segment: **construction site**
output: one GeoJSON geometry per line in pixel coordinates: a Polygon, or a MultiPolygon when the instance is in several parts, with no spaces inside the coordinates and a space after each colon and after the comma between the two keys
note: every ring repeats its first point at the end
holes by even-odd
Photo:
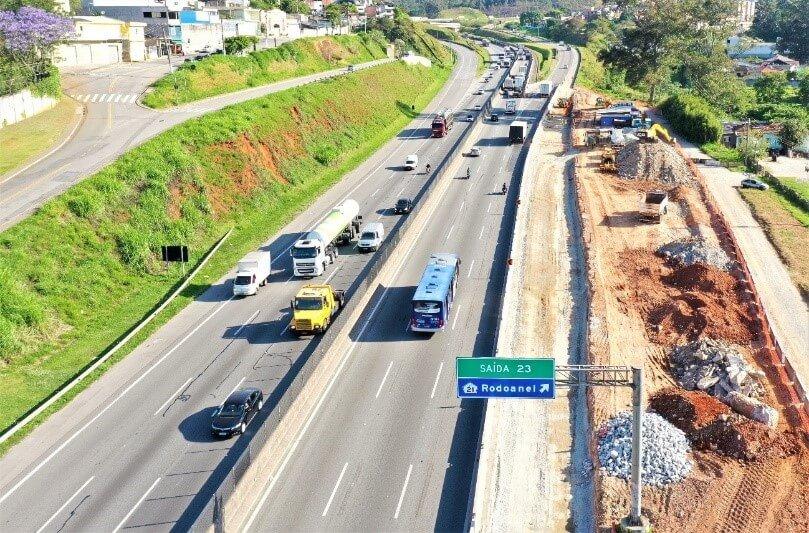
{"type": "MultiPolygon", "coordinates": [[[[561,102],[573,116],[570,142],[576,154],[572,174],[584,245],[589,297],[587,363],[594,365],[623,365],[643,368],[645,412],[650,414],[644,418],[643,513],[656,531],[809,531],[809,417],[773,346],[773,338],[741,254],[698,169],[687,159],[670,132],[649,120],[644,110],[627,101],[611,105],[598,95],[579,88],[571,99],[561,102]]],[[[590,455],[593,462],[596,529],[609,530],[625,516],[630,505],[628,415],[619,413],[630,411],[631,389],[611,387],[588,389],[587,400],[591,429],[590,455]]]]}

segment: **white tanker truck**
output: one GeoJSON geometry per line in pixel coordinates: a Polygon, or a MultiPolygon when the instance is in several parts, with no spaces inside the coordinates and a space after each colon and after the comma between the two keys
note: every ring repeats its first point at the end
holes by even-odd
{"type": "Polygon", "coordinates": [[[333,263],[339,255],[337,245],[350,243],[357,236],[363,216],[358,215],[359,206],[356,201],[349,199],[331,210],[329,214],[313,229],[297,240],[290,251],[293,261],[294,276],[313,277],[323,274],[327,265],[333,263]]]}

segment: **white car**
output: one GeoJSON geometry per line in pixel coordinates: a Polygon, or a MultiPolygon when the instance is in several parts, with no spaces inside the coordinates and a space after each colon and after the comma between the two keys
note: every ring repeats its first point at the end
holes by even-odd
{"type": "Polygon", "coordinates": [[[741,188],[751,188],[761,190],[766,190],[770,187],[767,184],[757,179],[751,178],[746,178],[741,180],[741,188]]]}
{"type": "Polygon", "coordinates": [[[474,119],[474,115],[470,114],[469,113],[466,117],[466,121],[469,122],[474,122],[475,118],[474,119]]]}
{"type": "Polygon", "coordinates": [[[407,156],[404,165],[404,170],[413,170],[417,168],[418,164],[418,157],[415,153],[407,156]]]}
{"type": "Polygon", "coordinates": [[[478,147],[472,147],[470,150],[468,155],[471,157],[479,157],[481,154],[481,149],[478,147]]]}
{"type": "Polygon", "coordinates": [[[482,106],[481,104],[477,104],[472,108],[476,111],[480,111],[482,110],[482,106]]]}

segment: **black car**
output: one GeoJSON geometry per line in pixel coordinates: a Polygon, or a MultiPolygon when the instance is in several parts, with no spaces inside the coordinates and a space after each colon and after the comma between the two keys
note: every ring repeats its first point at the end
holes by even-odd
{"type": "Polygon", "coordinates": [[[490,120],[493,122],[498,122],[499,120],[499,115],[496,113],[492,113],[490,116],[490,120]]]}
{"type": "Polygon", "coordinates": [[[212,435],[218,437],[227,437],[237,434],[243,434],[247,426],[263,406],[263,395],[260,390],[253,388],[244,388],[233,392],[220,407],[215,410],[212,416],[211,429],[212,435]]]}
{"type": "Polygon", "coordinates": [[[396,214],[406,214],[411,212],[413,204],[411,200],[406,198],[400,198],[396,203],[394,210],[396,214]]]}

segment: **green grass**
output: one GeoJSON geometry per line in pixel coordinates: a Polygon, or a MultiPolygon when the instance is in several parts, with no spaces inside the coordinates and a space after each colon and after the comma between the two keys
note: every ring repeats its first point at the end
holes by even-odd
{"type": "Polygon", "coordinates": [[[532,43],[524,45],[535,52],[537,52],[533,54],[538,65],[537,74],[537,80],[546,80],[556,63],[555,54],[553,53],[554,47],[532,43]]]}
{"type": "Polygon", "coordinates": [[[740,193],[750,206],[754,216],[761,224],[769,239],[786,265],[794,282],[805,299],[809,298],[809,231],[809,212],[802,209],[774,188],[764,191],[745,189],[740,189],[740,193]]]}
{"type": "Polygon", "coordinates": [[[466,37],[450,29],[436,26],[428,25],[426,28],[427,33],[435,38],[455,43],[465,47],[475,52],[478,56],[478,62],[476,72],[479,76],[485,69],[486,64],[491,61],[490,55],[487,48],[482,47],[466,37]]]}
{"type": "Polygon", "coordinates": [[[373,32],[366,34],[322,37],[296,40],[272,49],[257,51],[244,56],[215,55],[202,60],[181,65],[177,72],[165,76],[154,83],[154,90],[144,97],[143,104],[155,108],[163,108],[222,94],[349,65],[386,57],[387,42],[379,33],[373,32]]]}
{"type": "Polygon", "coordinates": [[[439,18],[451,19],[459,22],[462,26],[471,27],[479,27],[488,23],[488,16],[479,10],[468,7],[461,7],[457,8],[444,10],[439,13],[439,18]]]}
{"type": "MultiPolygon", "coordinates": [[[[200,273],[194,283],[149,326],[97,372],[96,378],[225,273],[242,255],[260,244],[410,122],[410,103],[422,110],[447,80],[451,69],[434,66],[431,70],[397,63],[278,93],[230,107],[174,127],[121,157],[118,161],[49,202],[35,214],[0,235],[0,428],[9,426],[98,357],[165,297],[182,278],[177,267],[164,271],[157,255],[161,243],[187,242],[194,264],[230,226],[235,227],[231,237],[200,273]]],[[[48,412],[0,447],[1,454],[47,417],[48,412]]],[[[48,413],[67,403],[93,380],[86,380],[48,413]]]]}
{"type": "Polygon", "coordinates": [[[648,95],[643,92],[626,85],[621,78],[610,73],[598,59],[593,50],[587,47],[579,46],[581,62],[576,81],[577,85],[619,100],[636,100],[641,101],[646,99],[648,95]]]}
{"type": "Polygon", "coordinates": [[[709,156],[718,161],[731,170],[739,172],[746,172],[747,169],[738,150],[724,146],[720,143],[711,142],[701,145],[701,149],[709,156]]]}
{"type": "Polygon", "coordinates": [[[782,185],[791,189],[805,201],[809,202],[809,181],[788,177],[775,177],[782,185]]]}
{"type": "Polygon", "coordinates": [[[15,124],[9,125],[0,129],[0,176],[22,166],[44,152],[51,148],[69,134],[78,119],[77,111],[80,107],[76,102],[68,98],[63,98],[55,107],[15,124]]]}

